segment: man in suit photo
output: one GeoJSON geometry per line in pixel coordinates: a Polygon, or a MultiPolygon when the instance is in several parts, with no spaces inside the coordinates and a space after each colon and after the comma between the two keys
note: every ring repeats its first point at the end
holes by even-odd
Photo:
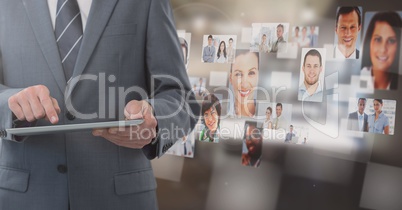
{"type": "Polygon", "coordinates": [[[270,52],[273,53],[282,52],[286,50],[286,42],[283,36],[284,32],[284,25],[280,24],[278,26],[277,24],[276,32],[277,36],[277,40],[274,44],[270,52]]]}
{"type": "Polygon", "coordinates": [[[335,58],[359,59],[359,51],[356,47],[356,43],[361,29],[361,25],[362,21],[360,9],[357,7],[345,6],[339,8],[337,12],[336,19],[336,23],[335,32],[337,36],[338,40],[334,50],[334,54],[335,58]]]}
{"type": "Polygon", "coordinates": [[[213,37],[214,36],[210,35],[208,37],[208,45],[204,47],[203,52],[203,61],[206,63],[213,63],[214,61],[215,51],[215,47],[212,45],[213,41],[213,37]]]}
{"type": "Polygon", "coordinates": [[[293,137],[295,137],[295,134],[293,130],[293,125],[290,125],[289,127],[289,131],[286,135],[284,143],[291,143],[293,137]]]}
{"type": "Polygon", "coordinates": [[[25,136],[3,135],[0,141],[0,209],[39,209],[43,210],[132,209],[157,210],[156,183],[149,160],[161,156],[179,139],[190,132],[196,123],[196,117],[199,113],[199,105],[193,102],[195,97],[191,90],[183,59],[183,55],[173,19],[173,12],[168,0],[116,0],[98,1],[76,0],[6,1],[0,0],[0,129],[71,124],[136,119],[142,118],[144,122],[138,126],[98,129],[82,131],[25,136]],[[182,132],[171,133],[173,128],[182,132]]]}
{"type": "Polygon", "coordinates": [[[368,115],[364,112],[366,104],[366,98],[359,98],[357,103],[358,109],[357,111],[348,114],[348,121],[347,128],[348,130],[357,131],[367,132],[368,131],[367,129],[368,115]]]}

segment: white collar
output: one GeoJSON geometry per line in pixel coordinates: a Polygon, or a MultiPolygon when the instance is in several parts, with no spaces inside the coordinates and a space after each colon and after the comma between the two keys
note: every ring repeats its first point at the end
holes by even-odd
{"type": "Polygon", "coordinates": [[[335,49],[335,58],[343,59],[356,59],[356,48],[353,52],[348,58],[346,58],[342,52],[340,50],[336,44],[335,49]]]}

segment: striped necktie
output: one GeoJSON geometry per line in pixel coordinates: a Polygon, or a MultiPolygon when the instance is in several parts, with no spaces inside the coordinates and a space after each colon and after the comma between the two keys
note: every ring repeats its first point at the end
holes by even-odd
{"type": "Polygon", "coordinates": [[[56,14],[55,34],[57,43],[59,48],[60,55],[62,62],[66,79],[69,80],[73,74],[74,68],[80,47],[83,34],[82,24],[80,12],[77,0],[58,0],[56,14]]]}

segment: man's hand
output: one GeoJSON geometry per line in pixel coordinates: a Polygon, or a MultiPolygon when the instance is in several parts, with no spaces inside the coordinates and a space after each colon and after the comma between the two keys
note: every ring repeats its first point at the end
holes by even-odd
{"type": "Polygon", "coordinates": [[[52,124],[56,124],[59,120],[58,115],[60,112],[60,108],[56,99],[50,96],[50,91],[46,86],[42,85],[37,85],[26,88],[12,96],[8,100],[8,105],[10,109],[17,118],[18,120],[32,122],[36,120],[45,118],[45,119],[49,120],[52,124]]]}
{"type": "Polygon", "coordinates": [[[94,136],[100,136],[119,146],[131,148],[141,148],[150,143],[156,136],[156,131],[157,123],[156,119],[153,114],[153,110],[151,105],[147,101],[141,100],[143,101],[131,100],[126,106],[124,110],[125,119],[129,120],[143,118],[144,122],[139,125],[129,127],[125,127],[124,130],[118,128],[96,129],[92,132],[94,136]]]}

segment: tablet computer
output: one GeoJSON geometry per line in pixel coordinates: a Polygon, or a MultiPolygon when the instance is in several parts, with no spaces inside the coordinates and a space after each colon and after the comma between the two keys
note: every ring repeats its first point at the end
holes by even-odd
{"type": "Polygon", "coordinates": [[[87,123],[73,124],[60,125],[40,126],[34,127],[12,128],[5,130],[7,134],[22,136],[34,135],[45,134],[60,132],[69,132],[85,130],[89,130],[97,128],[121,127],[131,126],[140,124],[145,120],[141,119],[137,119],[135,120],[110,121],[104,122],[87,123]]]}

